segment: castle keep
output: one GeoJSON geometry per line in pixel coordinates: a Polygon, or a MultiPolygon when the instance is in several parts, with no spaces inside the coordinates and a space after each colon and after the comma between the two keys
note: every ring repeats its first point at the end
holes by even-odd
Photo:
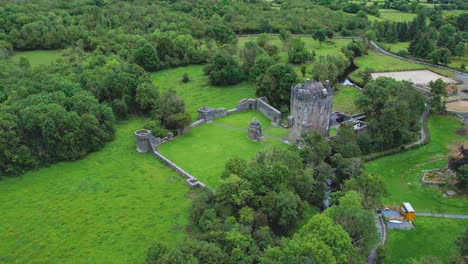
{"type": "Polygon", "coordinates": [[[321,135],[325,137],[329,136],[329,129],[332,105],[333,89],[327,80],[323,85],[321,82],[311,82],[308,78],[304,84],[298,84],[292,88],[291,93],[290,116],[288,117],[289,133],[288,140],[292,143],[296,143],[302,133],[312,133],[317,130],[321,135]]]}

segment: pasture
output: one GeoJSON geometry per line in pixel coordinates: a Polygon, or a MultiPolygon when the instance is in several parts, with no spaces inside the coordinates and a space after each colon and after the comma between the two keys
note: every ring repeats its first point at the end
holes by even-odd
{"type": "Polygon", "coordinates": [[[288,147],[288,145],[278,140],[270,138],[265,138],[260,142],[254,142],[249,140],[247,136],[247,127],[251,120],[255,117],[259,120],[262,125],[263,134],[275,137],[283,137],[288,135],[285,129],[277,128],[270,134],[268,128],[271,125],[269,120],[262,114],[256,111],[247,111],[216,119],[211,123],[204,124],[191,130],[187,133],[159,146],[158,151],[211,188],[216,188],[219,183],[221,174],[224,170],[224,164],[230,158],[237,156],[248,160],[252,158],[260,151],[275,147],[288,147]]]}
{"type": "Polygon", "coordinates": [[[168,69],[151,74],[152,80],[161,92],[166,91],[170,89],[174,89],[180,97],[184,99],[187,111],[192,115],[194,121],[197,116],[197,109],[204,106],[208,106],[213,108],[222,107],[229,109],[234,108],[241,99],[248,98],[255,98],[255,84],[250,82],[245,81],[239,84],[221,87],[212,86],[208,83],[208,79],[203,70],[204,65],[194,65],[190,66],[168,69]],[[187,84],[182,82],[182,77],[185,72],[189,75],[190,80],[187,84]]]}
{"type": "Polygon", "coordinates": [[[56,60],[62,57],[62,50],[35,50],[31,51],[15,51],[12,57],[11,56],[11,60],[15,62],[19,62],[20,58],[23,57],[28,59],[31,66],[34,67],[42,65],[48,65],[55,61],[56,60]]]}
{"type": "Polygon", "coordinates": [[[413,20],[417,15],[418,14],[412,13],[407,13],[394,9],[379,9],[380,14],[380,18],[391,21],[398,22],[409,22],[413,20]]]}
{"type": "Polygon", "coordinates": [[[359,96],[360,91],[356,88],[351,86],[345,86],[339,85],[337,91],[336,89],[333,96],[332,111],[337,111],[346,113],[351,114],[356,114],[359,112],[354,102],[359,96]]]}
{"type": "Polygon", "coordinates": [[[411,230],[396,230],[394,229],[388,230],[387,249],[387,256],[384,261],[387,263],[410,263],[409,259],[414,258],[416,259],[425,256],[434,256],[438,258],[441,263],[448,263],[450,257],[457,254],[457,249],[455,244],[455,240],[463,231],[468,224],[468,220],[464,219],[452,219],[416,216],[414,223],[415,228],[411,230]]]}
{"type": "Polygon", "coordinates": [[[133,132],[142,127],[146,120],[140,119],[134,119],[118,126],[115,140],[107,144],[102,150],[88,155],[82,160],[71,162],[63,162],[35,171],[28,172],[22,176],[0,180],[0,191],[2,198],[0,205],[0,263],[143,263],[146,249],[153,240],[162,241],[171,247],[186,236],[184,229],[192,196],[197,193],[187,187],[183,178],[156,160],[152,155],[137,153],[135,140],[133,132]]]}
{"type": "MultiPolygon", "coordinates": [[[[409,46],[410,42],[397,42],[395,43],[380,43],[384,49],[385,49],[393,53],[397,53],[400,51],[407,51],[407,50],[409,46]]],[[[450,62],[448,64],[449,67],[459,70],[462,64],[468,65],[468,54],[465,54],[467,55],[461,57],[453,56],[450,58],[450,62]]]]}
{"type": "Polygon", "coordinates": [[[384,204],[389,205],[398,205],[403,201],[407,201],[411,203],[417,212],[450,213],[468,214],[467,200],[466,197],[458,196],[451,198],[446,198],[442,195],[450,187],[439,187],[421,184],[421,177],[426,170],[446,167],[450,147],[457,146],[462,142],[467,140],[467,137],[458,135],[454,132],[464,125],[458,119],[452,116],[431,116],[428,121],[428,125],[431,139],[429,143],[419,148],[380,158],[365,164],[365,172],[383,176],[385,182],[389,190],[390,196],[384,199],[384,204]]]}

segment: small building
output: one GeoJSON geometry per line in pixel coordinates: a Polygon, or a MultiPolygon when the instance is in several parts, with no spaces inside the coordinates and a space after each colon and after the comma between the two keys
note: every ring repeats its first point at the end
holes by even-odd
{"type": "Polygon", "coordinates": [[[414,221],[415,217],[415,211],[412,206],[409,202],[402,202],[400,205],[399,209],[400,213],[403,217],[404,220],[413,221],[414,221]]]}

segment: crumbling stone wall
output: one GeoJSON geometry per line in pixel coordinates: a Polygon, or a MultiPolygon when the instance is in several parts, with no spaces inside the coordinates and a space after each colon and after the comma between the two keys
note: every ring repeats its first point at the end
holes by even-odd
{"type": "Polygon", "coordinates": [[[155,137],[152,135],[150,130],[143,129],[135,132],[137,140],[137,152],[145,153],[149,151],[158,159],[178,173],[183,176],[186,180],[187,185],[193,188],[197,187],[204,188],[207,186],[199,181],[194,177],[173,162],[157,151],[157,146],[166,142],[172,138],[172,132],[167,137],[163,138],[155,137]]]}
{"type": "Polygon", "coordinates": [[[211,108],[207,106],[200,108],[197,110],[198,114],[198,120],[203,119],[206,121],[209,121],[216,118],[220,117],[225,116],[228,114],[226,109],[224,108],[211,108]]]}
{"type": "Polygon", "coordinates": [[[271,120],[274,125],[280,125],[281,121],[281,112],[268,104],[264,98],[259,98],[255,99],[250,98],[246,99],[242,99],[237,105],[236,108],[228,110],[224,108],[211,108],[207,106],[202,107],[197,110],[198,114],[198,120],[204,119],[207,122],[212,120],[216,118],[224,116],[243,111],[252,110],[256,110],[262,113],[271,120]]]}
{"type": "Polygon", "coordinates": [[[267,102],[260,98],[257,98],[257,110],[262,113],[270,119],[274,124],[279,125],[281,122],[281,116],[282,118],[281,112],[270,105],[267,102]]]}

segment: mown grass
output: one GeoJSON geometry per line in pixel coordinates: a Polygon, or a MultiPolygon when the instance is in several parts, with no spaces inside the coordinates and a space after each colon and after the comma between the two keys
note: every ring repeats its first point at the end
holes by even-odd
{"type": "Polygon", "coordinates": [[[384,199],[384,204],[391,205],[398,205],[403,201],[407,201],[411,203],[417,212],[454,213],[468,214],[467,199],[462,197],[446,198],[443,197],[443,192],[434,186],[424,185],[421,182],[421,178],[424,172],[429,169],[446,167],[449,150],[449,146],[455,146],[459,143],[468,140],[468,137],[458,135],[454,132],[462,127],[462,123],[454,117],[450,116],[431,116],[428,121],[428,125],[430,133],[431,139],[429,143],[417,149],[411,150],[385,157],[366,163],[365,168],[365,172],[377,175],[382,175],[389,190],[390,196],[384,199]]]}
{"type": "Polygon", "coordinates": [[[454,242],[468,224],[468,220],[464,219],[453,219],[426,217],[422,217],[416,216],[414,223],[415,228],[411,230],[388,230],[387,249],[387,256],[384,262],[397,264],[404,263],[409,263],[409,259],[414,258],[419,258],[425,256],[435,256],[443,263],[448,263],[449,258],[457,254],[457,248],[454,242]]]}
{"type": "Polygon", "coordinates": [[[41,65],[48,65],[55,61],[56,60],[61,57],[62,50],[34,50],[32,51],[16,51],[11,58],[11,60],[15,62],[19,62],[20,58],[24,57],[28,59],[31,66],[34,67],[41,65]]]}
{"type": "MultiPolygon", "coordinates": [[[[219,124],[208,123],[195,128],[187,133],[168,142],[159,146],[159,151],[169,159],[201,181],[212,188],[217,187],[221,178],[220,177],[224,169],[225,162],[231,157],[238,156],[248,160],[254,157],[257,152],[274,147],[289,147],[285,143],[272,139],[263,139],[262,142],[254,142],[249,140],[247,136],[247,130],[248,124],[253,117],[259,115],[253,111],[227,116],[214,120],[219,124]],[[235,126],[234,128],[229,126],[235,126]]],[[[268,122],[267,120],[260,118],[260,122],[268,122]]]]}
{"type": "Polygon", "coordinates": [[[234,108],[241,99],[246,98],[255,98],[255,84],[246,81],[236,85],[220,87],[217,87],[209,85],[207,76],[204,75],[203,70],[203,65],[194,65],[190,66],[182,67],[160,71],[152,74],[152,82],[158,87],[160,91],[166,91],[170,89],[174,89],[180,97],[184,99],[187,111],[191,114],[193,119],[195,120],[197,116],[197,109],[204,106],[208,106],[213,108],[222,107],[229,109],[234,108]],[[189,75],[190,80],[187,84],[182,82],[182,77],[185,72],[189,75]]]}
{"type": "Polygon", "coordinates": [[[407,13],[399,11],[395,9],[379,9],[380,14],[380,18],[396,22],[409,22],[413,20],[417,15],[418,14],[412,13],[407,13]]]}
{"type": "Polygon", "coordinates": [[[2,199],[0,206],[0,263],[143,263],[145,251],[152,241],[161,241],[171,247],[186,236],[184,228],[187,222],[188,210],[191,203],[190,197],[197,194],[186,186],[183,178],[159,162],[149,154],[137,154],[134,132],[144,124],[145,120],[134,119],[117,127],[116,140],[107,144],[101,151],[90,154],[82,160],[71,162],[62,162],[49,167],[27,173],[20,177],[4,179],[0,181],[0,191],[2,199]]]}
{"type": "Polygon", "coordinates": [[[350,114],[354,114],[358,113],[358,110],[355,104],[355,101],[358,97],[360,92],[357,88],[350,86],[344,86],[340,85],[339,87],[338,85],[339,90],[334,92],[332,108],[332,111],[335,111],[342,112],[350,114]]]}

